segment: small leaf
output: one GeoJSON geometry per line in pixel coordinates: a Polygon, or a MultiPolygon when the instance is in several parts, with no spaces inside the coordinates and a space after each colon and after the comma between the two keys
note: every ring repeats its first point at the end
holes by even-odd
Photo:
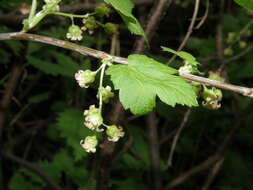
{"type": "Polygon", "coordinates": [[[127,26],[129,30],[133,33],[137,35],[142,35],[146,40],[146,36],[143,30],[143,29],[137,19],[133,16],[132,11],[134,5],[131,0],[103,0],[107,3],[110,4],[113,8],[117,10],[117,11],[121,16],[123,20],[127,26]]]}
{"type": "Polygon", "coordinates": [[[172,49],[165,47],[162,46],[161,49],[162,47],[163,51],[166,51],[174,54],[178,56],[186,61],[190,64],[194,66],[196,66],[200,63],[197,62],[195,57],[188,53],[184,51],[176,51],[172,49]]]}
{"type": "Polygon", "coordinates": [[[164,65],[154,60],[143,55],[130,55],[128,58],[129,65],[116,65],[112,66],[107,70],[107,74],[111,75],[111,79],[114,85],[115,89],[119,89],[119,97],[125,109],[130,109],[132,113],[137,114],[145,114],[151,111],[154,107],[156,103],[156,95],[164,102],[169,105],[174,106],[176,103],[189,106],[197,106],[196,96],[190,84],[189,84],[183,79],[177,76],[171,75],[177,73],[177,70],[164,65]]]}
{"type": "Polygon", "coordinates": [[[234,0],[236,3],[245,8],[249,10],[253,11],[253,0],[234,0]]]}

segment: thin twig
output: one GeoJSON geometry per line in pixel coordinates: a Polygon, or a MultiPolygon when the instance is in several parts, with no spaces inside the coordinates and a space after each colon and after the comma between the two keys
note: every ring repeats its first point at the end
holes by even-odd
{"type": "Polygon", "coordinates": [[[10,154],[2,152],[0,152],[2,156],[9,160],[10,160],[17,163],[30,170],[36,174],[44,180],[50,187],[50,189],[55,190],[62,190],[62,188],[51,179],[43,170],[39,168],[34,166],[30,163],[22,159],[10,154]]]}
{"type": "Polygon", "coordinates": [[[208,190],[209,188],[209,187],[214,179],[218,173],[222,166],[224,161],[224,157],[221,157],[211,169],[210,173],[209,174],[207,179],[201,189],[202,190],[208,190]]]}
{"type": "Polygon", "coordinates": [[[181,132],[185,126],[188,120],[189,116],[191,112],[191,111],[190,107],[185,113],[182,121],[176,133],[176,135],[175,135],[172,143],[170,152],[169,157],[167,163],[167,167],[171,167],[172,166],[172,162],[175,148],[178,141],[179,137],[181,133],[181,132]]]}
{"type": "Polygon", "coordinates": [[[201,19],[201,20],[197,25],[195,28],[196,29],[198,29],[203,25],[207,18],[209,13],[209,8],[210,4],[209,0],[206,0],[206,7],[204,15],[201,19]]]}
{"type": "MultiPolygon", "coordinates": [[[[147,20],[147,24],[145,28],[145,33],[148,39],[151,39],[153,36],[155,32],[155,31],[159,25],[159,23],[163,17],[166,10],[170,5],[172,1],[173,0],[158,0],[153,7],[150,12],[149,19],[147,20]]],[[[136,40],[134,53],[141,53],[146,48],[144,47],[146,42],[145,42],[144,38],[141,37],[139,40],[136,40]]]]}
{"type": "MultiPolygon", "coordinates": [[[[0,34],[0,40],[9,40],[13,39],[18,40],[27,40],[49,44],[78,52],[84,55],[87,55],[100,59],[111,57],[111,55],[107,53],[90,48],[69,42],[39,35],[32,34],[26,33],[16,32],[14,33],[4,33],[0,34]]],[[[199,83],[223,89],[228,90],[244,95],[244,96],[253,97],[253,89],[234,85],[222,82],[221,81],[211,80],[207,78],[189,74],[181,74],[180,77],[184,78],[191,81],[199,82],[199,83]]],[[[126,58],[115,56],[113,56],[114,60],[114,62],[127,65],[128,63],[126,58]]]]}
{"type": "Polygon", "coordinates": [[[150,166],[151,176],[152,182],[151,180],[152,188],[152,189],[157,190],[159,190],[161,186],[160,161],[159,141],[158,139],[159,139],[157,131],[157,122],[158,124],[157,118],[155,112],[151,112],[146,118],[146,124],[148,128],[147,133],[148,140],[149,146],[150,152],[149,150],[150,158],[150,166]]]}
{"type": "MultiPolygon", "coordinates": [[[[177,50],[177,51],[181,51],[186,44],[186,43],[191,35],[193,31],[194,26],[196,21],[197,15],[198,13],[200,0],[195,0],[195,6],[193,14],[190,25],[189,26],[188,30],[182,42],[177,50]]],[[[176,55],[173,55],[171,59],[168,61],[167,65],[169,65],[176,57],[176,55]]]]}

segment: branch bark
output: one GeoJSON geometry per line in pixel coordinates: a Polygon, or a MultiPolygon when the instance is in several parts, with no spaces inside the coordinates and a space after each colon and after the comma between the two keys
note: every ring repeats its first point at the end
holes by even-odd
{"type": "Polygon", "coordinates": [[[7,159],[17,163],[30,170],[36,174],[40,177],[52,188],[49,189],[56,190],[62,190],[62,188],[51,179],[42,169],[35,167],[30,163],[22,159],[10,154],[6,153],[0,152],[3,157],[7,159]]]}
{"type": "MultiPolygon", "coordinates": [[[[79,54],[87,55],[100,59],[108,58],[112,56],[111,55],[102,51],[100,51],[90,48],[69,42],[66,41],[44,36],[32,34],[19,32],[16,32],[12,33],[4,33],[0,34],[0,40],[28,40],[32,41],[39,42],[56,46],[75,51],[81,53],[79,54]]],[[[250,88],[239,86],[234,85],[222,82],[221,81],[211,80],[207,78],[189,74],[182,74],[179,76],[188,80],[215,87],[231,91],[253,98],[253,88],[250,88]]],[[[113,58],[114,62],[127,65],[128,63],[126,58],[115,56],[113,56],[113,58]]]]}

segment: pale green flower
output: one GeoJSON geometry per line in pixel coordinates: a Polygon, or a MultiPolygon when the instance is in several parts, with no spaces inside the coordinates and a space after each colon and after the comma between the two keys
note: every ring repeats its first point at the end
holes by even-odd
{"type": "Polygon", "coordinates": [[[106,131],[107,137],[108,135],[108,140],[111,141],[116,142],[120,139],[119,138],[123,137],[125,133],[124,132],[122,127],[118,127],[115,125],[111,125],[110,127],[109,125],[106,131]]]}
{"type": "Polygon", "coordinates": [[[112,90],[110,86],[105,86],[107,87],[103,87],[99,89],[99,93],[98,92],[97,98],[99,98],[99,94],[100,92],[102,94],[102,98],[103,102],[108,103],[110,98],[114,97],[114,93],[110,90],[112,90]]]}
{"type": "Polygon", "coordinates": [[[96,72],[92,72],[91,70],[87,70],[83,71],[84,70],[80,70],[76,73],[75,74],[75,79],[76,79],[78,83],[81,88],[87,88],[90,86],[87,86],[95,81],[96,72]]]}
{"type": "Polygon", "coordinates": [[[98,127],[101,126],[103,122],[103,119],[100,112],[98,108],[95,107],[95,105],[91,105],[89,108],[89,110],[85,110],[84,112],[85,120],[84,125],[90,129],[93,130],[97,130],[95,131],[100,132],[104,130],[98,127]]]}
{"type": "Polygon", "coordinates": [[[95,136],[88,136],[84,139],[86,140],[81,140],[80,144],[86,151],[86,152],[90,153],[89,152],[95,153],[96,151],[96,147],[98,143],[97,137],[95,136]]]}
{"type": "Polygon", "coordinates": [[[71,25],[68,29],[68,33],[66,35],[67,38],[74,41],[78,40],[78,41],[82,40],[83,36],[82,38],[82,31],[79,26],[75,25],[71,25]]]}

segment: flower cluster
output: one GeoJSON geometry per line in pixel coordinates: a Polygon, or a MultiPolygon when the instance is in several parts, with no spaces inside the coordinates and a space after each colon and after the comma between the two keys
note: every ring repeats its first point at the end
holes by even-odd
{"type": "MultiPolygon", "coordinates": [[[[109,126],[103,123],[102,110],[102,106],[103,102],[108,103],[110,98],[114,97],[114,93],[112,92],[112,88],[109,86],[104,87],[103,84],[103,79],[106,66],[108,66],[112,65],[113,58],[112,57],[108,57],[104,59],[103,58],[101,67],[96,71],[87,70],[83,71],[84,70],[80,70],[75,74],[75,78],[80,87],[84,88],[88,88],[90,84],[94,82],[95,80],[96,75],[100,70],[101,72],[100,76],[100,80],[97,97],[99,100],[99,105],[98,109],[95,105],[90,105],[88,109],[84,111],[84,125],[95,133],[99,133],[104,131],[104,128],[106,128],[106,134],[109,141],[116,142],[122,137],[124,136],[124,132],[122,127],[118,127],[115,125],[109,125],[109,126]]],[[[96,152],[96,147],[98,143],[98,141],[96,135],[93,136],[87,136],[84,141],[83,139],[80,143],[83,148],[88,152],[92,152],[92,153],[96,152]]]]}
{"type": "Polygon", "coordinates": [[[83,36],[82,38],[82,31],[79,26],[72,24],[74,25],[71,25],[68,29],[68,33],[66,35],[67,38],[74,41],[78,40],[78,41],[82,40],[83,36]]]}
{"type": "Polygon", "coordinates": [[[55,12],[60,10],[59,5],[57,4],[59,4],[61,0],[44,0],[45,4],[43,7],[43,10],[50,12],[55,12]]]}
{"type": "Polygon", "coordinates": [[[221,106],[222,105],[218,102],[220,102],[222,98],[222,93],[220,89],[217,89],[213,87],[214,88],[209,89],[206,87],[204,87],[203,96],[204,102],[203,100],[202,105],[208,109],[215,110],[220,108],[221,106]]]}

